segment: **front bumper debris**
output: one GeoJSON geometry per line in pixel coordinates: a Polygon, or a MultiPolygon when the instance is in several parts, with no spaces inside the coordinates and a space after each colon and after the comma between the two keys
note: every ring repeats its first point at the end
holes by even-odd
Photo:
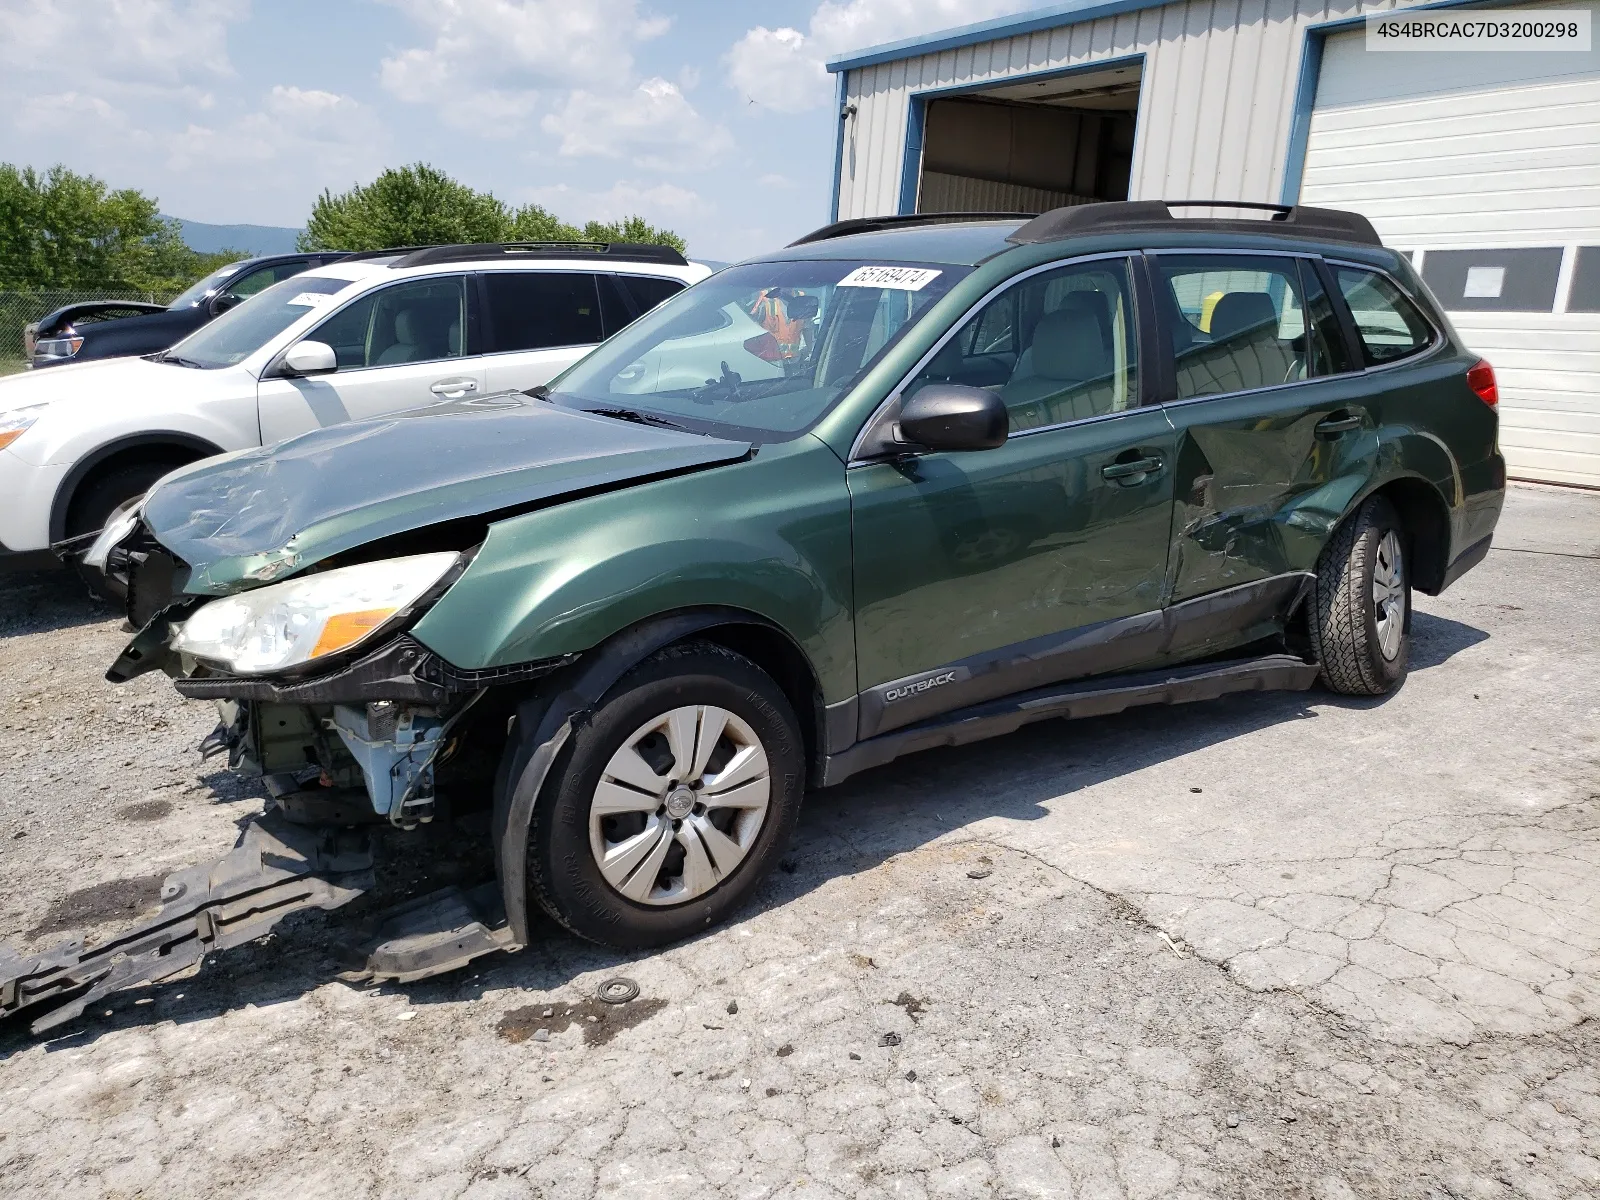
{"type": "Polygon", "coordinates": [[[181,869],[167,878],[162,889],[162,906],[154,917],[87,950],[81,936],[41,953],[26,956],[0,945],[0,1018],[41,1005],[57,1005],[34,1020],[31,1030],[42,1033],[81,1015],[89,1005],[118,990],[172,976],[209,955],[262,937],[287,915],[309,908],[337,909],[374,886],[371,837],[366,831],[306,828],[272,813],[249,824],[233,851],[212,865],[181,869]]]}

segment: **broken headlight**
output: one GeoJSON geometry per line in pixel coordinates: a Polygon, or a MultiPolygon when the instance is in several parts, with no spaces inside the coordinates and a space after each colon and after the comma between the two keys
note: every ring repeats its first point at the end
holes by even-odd
{"type": "Polygon", "coordinates": [[[326,571],[206,603],[175,628],[171,648],[240,674],[266,673],[293,667],[352,648],[384,631],[428,593],[460,560],[459,553],[445,552],[385,560],[326,571]]]}

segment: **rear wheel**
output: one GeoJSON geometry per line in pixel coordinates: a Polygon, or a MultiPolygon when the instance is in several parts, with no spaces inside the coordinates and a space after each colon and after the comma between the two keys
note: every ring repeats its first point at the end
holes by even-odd
{"type": "Polygon", "coordinates": [[[628,673],[603,699],[592,721],[576,730],[557,762],[533,815],[528,839],[529,894],[563,927],[597,942],[624,949],[656,946],[686,937],[719,922],[745,902],[772,867],[792,833],[803,792],[804,759],[797,721],[780,687],[752,662],[717,645],[697,643],[667,649],[628,673]]]}
{"type": "Polygon", "coordinates": [[[1338,529],[1319,561],[1310,626],[1313,648],[1319,660],[1323,682],[1334,691],[1351,695],[1382,695],[1395,689],[1406,675],[1410,645],[1411,593],[1404,531],[1394,507],[1382,497],[1373,497],[1338,529]]]}

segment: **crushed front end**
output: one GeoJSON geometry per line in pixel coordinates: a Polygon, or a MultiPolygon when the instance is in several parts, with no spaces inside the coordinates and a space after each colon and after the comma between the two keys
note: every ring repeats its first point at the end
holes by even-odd
{"type": "MultiPolygon", "coordinates": [[[[182,696],[215,703],[220,722],[199,748],[206,757],[226,754],[229,768],[261,779],[268,799],[231,852],[217,863],[178,871],[164,884],[161,910],[132,929],[90,949],[78,938],[33,955],[0,947],[0,1016],[40,1008],[35,1031],[59,1026],[108,993],[171,976],[200,962],[205,955],[260,937],[293,911],[338,908],[377,886],[377,834],[386,826],[401,832],[487,807],[514,705],[566,658],[489,671],[459,671],[408,634],[409,627],[463,570],[472,552],[440,551],[320,569],[232,596],[203,597],[184,591],[190,571],[136,519],[123,525],[113,545],[96,547],[101,569],[116,575],[138,632],[106,675],[116,684],[157,669],[169,674],[182,696]]],[[[475,887],[448,886],[377,915],[348,949],[346,979],[410,980],[453,969],[486,952],[516,948],[495,882],[475,887]]]]}

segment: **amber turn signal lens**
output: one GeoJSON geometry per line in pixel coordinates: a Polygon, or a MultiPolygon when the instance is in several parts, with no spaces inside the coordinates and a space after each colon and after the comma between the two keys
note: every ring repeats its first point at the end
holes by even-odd
{"type": "Polygon", "coordinates": [[[0,450],[8,446],[25,432],[25,429],[17,429],[0,432],[0,450]]]}
{"type": "Polygon", "coordinates": [[[394,608],[380,608],[334,614],[327,621],[309,657],[314,658],[338,651],[356,643],[380,626],[399,610],[394,608]]]}

